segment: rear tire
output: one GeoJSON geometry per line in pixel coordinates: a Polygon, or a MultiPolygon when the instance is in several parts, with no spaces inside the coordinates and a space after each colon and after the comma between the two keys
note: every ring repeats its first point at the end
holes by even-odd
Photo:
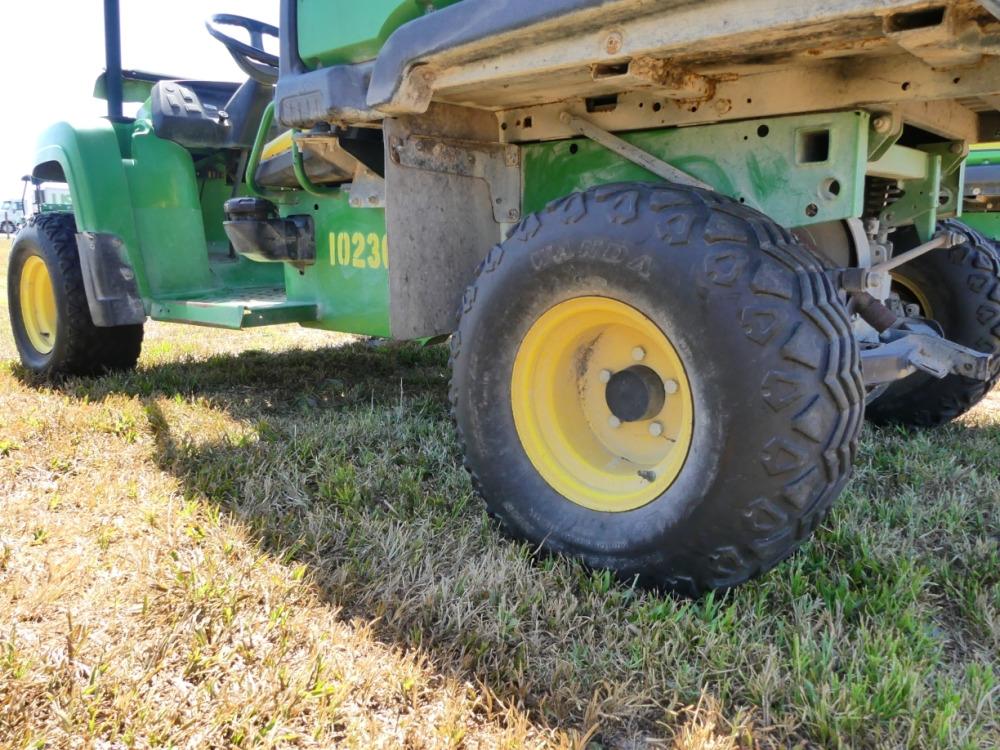
{"type": "Polygon", "coordinates": [[[77,249],[75,220],[71,213],[48,213],[35,216],[26,228],[18,234],[11,251],[8,269],[8,299],[12,331],[24,368],[43,377],[63,375],[97,375],[134,368],[140,354],[143,335],[143,324],[101,328],[94,325],[89,310],[77,249]]]}
{"type": "Polygon", "coordinates": [[[689,595],[736,585],[774,566],[807,539],[848,480],[863,417],[864,395],[858,350],[845,309],[819,263],[788,233],[765,216],[718,194],[684,186],[633,183],[600,187],[562,199],[521,222],[508,240],[491,250],[464,299],[459,328],[452,340],[452,406],[467,466],[491,513],[513,534],[547,550],[580,557],[590,566],[689,595]],[[629,492],[636,474],[652,484],[662,476],[641,461],[642,449],[603,453],[589,434],[608,446],[607,424],[615,429],[611,390],[618,373],[634,369],[629,352],[680,385],[668,387],[663,415],[677,396],[689,394],[693,420],[649,417],[640,405],[621,427],[638,440],[648,433],[688,447],[672,482],[651,499],[629,492]],[[681,362],[683,375],[662,356],[659,366],[636,345],[645,317],[667,340],[681,362]],[[561,419],[570,427],[558,433],[576,452],[547,436],[561,419]],[[567,468],[583,455],[597,456],[576,476],[567,468]],[[553,373],[550,387],[543,378],[523,382],[522,373],[553,373]],[[626,307],[641,315],[629,330],[626,307]],[[596,490],[603,473],[619,478],[596,490]],[[600,328],[605,308],[615,324],[600,328]],[[595,320],[594,334],[576,321],[595,320]]]}
{"type": "MultiPolygon", "coordinates": [[[[980,233],[957,221],[944,221],[939,224],[940,229],[965,234],[967,242],[949,249],[933,251],[910,262],[893,271],[895,289],[909,301],[919,305],[923,316],[935,320],[941,327],[945,338],[984,353],[1000,353],[1000,260],[992,243],[980,233]]],[[[953,374],[939,380],[925,373],[916,373],[892,385],[868,406],[867,416],[874,424],[898,424],[918,428],[937,427],[957,418],[971,409],[989,393],[1000,377],[1000,361],[987,382],[953,374]]]]}

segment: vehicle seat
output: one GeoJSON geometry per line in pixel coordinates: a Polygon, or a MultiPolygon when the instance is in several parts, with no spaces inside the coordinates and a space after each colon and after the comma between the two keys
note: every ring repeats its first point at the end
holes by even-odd
{"type": "Polygon", "coordinates": [[[248,149],[253,145],[264,110],[273,97],[273,87],[249,79],[242,84],[223,82],[180,80],[163,80],[154,85],[151,92],[151,112],[154,132],[158,137],[172,141],[189,149],[248,149]]]}

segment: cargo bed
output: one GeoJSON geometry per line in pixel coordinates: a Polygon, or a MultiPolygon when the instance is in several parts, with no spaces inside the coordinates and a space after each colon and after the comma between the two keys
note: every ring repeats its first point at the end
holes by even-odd
{"type": "Polygon", "coordinates": [[[509,142],[567,137],[568,133],[554,115],[567,106],[596,116],[611,130],[694,124],[857,107],[901,111],[908,121],[942,137],[974,141],[995,138],[1000,126],[1000,3],[965,0],[933,3],[904,0],[829,0],[807,3],[783,3],[770,0],[711,0],[704,2],[629,0],[557,0],[545,3],[522,0],[464,0],[406,24],[391,35],[375,61],[309,71],[287,50],[302,75],[284,77],[278,93],[279,118],[299,128],[322,121],[371,122],[387,114],[424,113],[432,101],[499,111],[509,142]],[[616,95],[630,91],[627,101],[615,101],[616,95]],[[538,105],[554,104],[549,114],[538,105]]]}

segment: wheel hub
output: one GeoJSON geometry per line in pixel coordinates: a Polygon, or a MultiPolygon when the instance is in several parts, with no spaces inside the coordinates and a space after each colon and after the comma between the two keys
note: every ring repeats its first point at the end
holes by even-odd
{"type": "Polygon", "coordinates": [[[613,374],[609,380],[605,390],[606,403],[612,414],[622,422],[632,422],[651,419],[662,411],[666,398],[666,393],[662,379],[654,370],[642,365],[636,365],[613,374]]]}
{"type": "Polygon", "coordinates": [[[686,460],[693,430],[693,406],[689,382],[676,349],[660,328],[638,310],[620,301],[602,297],[581,297],[559,303],[539,317],[524,336],[515,359],[511,383],[511,403],[518,435],[528,458],[551,487],[575,504],[599,511],[617,512],[635,509],[653,501],[675,481],[686,460]]]}

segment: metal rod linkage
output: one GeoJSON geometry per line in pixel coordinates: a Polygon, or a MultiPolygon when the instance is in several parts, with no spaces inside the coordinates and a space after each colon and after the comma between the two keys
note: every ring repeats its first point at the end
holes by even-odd
{"type": "Polygon", "coordinates": [[[577,117],[568,112],[563,112],[560,116],[560,120],[574,131],[596,142],[627,160],[640,166],[668,181],[714,191],[712,186],[698,179],[624,140],[584,119],[577,117]]]}
{"type": "Polygon", "coordinates": [[[919,257],[935,249],[953,247],[966,241],[965,235],[955,232],[947,232],[939,235],[930,240],[884,262],[874,265],[869,269],[869,273],[886,273],[919,257]]]}

